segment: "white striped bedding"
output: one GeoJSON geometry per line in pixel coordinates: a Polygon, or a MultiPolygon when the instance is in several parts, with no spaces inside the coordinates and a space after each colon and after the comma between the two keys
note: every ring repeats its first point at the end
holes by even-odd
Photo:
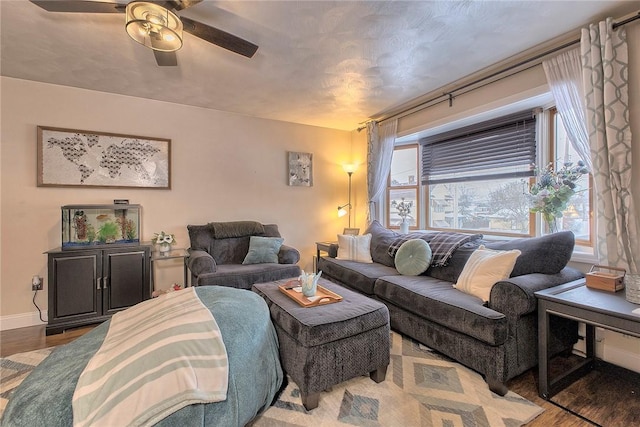
{"type": "Polygon", "coordinates": [[[146,301],[113,316],[110,327],[104,342],[80,376],[73,397],[73,410],[74,426],[142,426],[154,424],[181,408],[194,403],[207,403],[225,400],[228,386],[228,363],[226,350],[217,324],[211,313],[199,299],[192,287],[187,289],[165,294],[155,299],[146,301]]]}

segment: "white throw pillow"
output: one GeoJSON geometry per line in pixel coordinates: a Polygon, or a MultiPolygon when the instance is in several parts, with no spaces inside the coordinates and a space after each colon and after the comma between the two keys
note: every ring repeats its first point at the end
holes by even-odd
{"type": "Polygon", "coordinates": [[[467,261],[462,271],[454,288],[481,298],[485,302],[489,300],[491,290],[494,284],[509,277],[521,252],[518,250],[500,251],[487,249],[482,245],[476,250],[472,254],[467,261]]]}
{"type": "Polygon", "coordinates": [[[361,236],[349,235],[338,235],[338,251],[336,259],[354,261],[365,263],[373,263],[370,252],[371,234],[366,234],[361,236]]]}

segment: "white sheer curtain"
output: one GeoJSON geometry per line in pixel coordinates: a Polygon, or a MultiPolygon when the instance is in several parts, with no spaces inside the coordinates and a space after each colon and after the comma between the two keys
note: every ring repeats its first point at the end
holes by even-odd
{"type": "Polygon", "coordinates": [[[596,224],[596,247],[599,263],[624,268],[630,273],[637,274],[640,268],[638,261],[640,250],[638,239],[638,224],[631,192],[632,150],[629,120],[628,74],[628,51],[625,28],[612,29],[613,19],[608,17],[606,21],[590,25],[588,29],[582,29],[581,50],[587,124],[595,184],[596,204],[595,214],[596,224]]]}
{"type": "Polygon", "coordinates": [[[397,120],[389,120],[382,124],[372,121],[367,123],[368,150],[367,161],[367,178],[369,209],[368,210],[368,222],[378,219],[380,203],[383,200],[384,192],[390,170],[397,128],[397,120]]]}
{"type": "Polygon", "coordinates": [[[575,160],[583,160],[590,171],[593,170],[585,115],[584,96],[581,59],[579,47],[546,60],[542,63],[546,78],[556,103],[557,110],[561,118],[570,141],[580,158],[575,160]]]}

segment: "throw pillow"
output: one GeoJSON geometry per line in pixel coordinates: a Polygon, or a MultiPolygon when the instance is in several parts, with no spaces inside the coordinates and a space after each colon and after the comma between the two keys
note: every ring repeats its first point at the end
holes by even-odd
{"type": "Polygon", "coordinates": [[[481,298],[485,302],[489,300],[491,290],[494,284],[501,280],[509,278],[518,257],[522,252],[518,250],[499,251],[487,249],[482,244],[478,249],[473,252],[466,263],[454,288],[481,298]]]}
{"type": "Polygon", "coordinates": [[[283,243],[284,238],[272,237],[250,236],[250,243],[248,252],[242,264],[278,263],[278,253],[283,243]]]}
{"type": "Polygon", "coordinates": [[[407,275],[416,276],[421,274],[427,270],[431,262],[432,252],[428,243],[422,239],[410,239],[402,244],[398,249],[395,256],[395,266],[399,273],[403,275],[407,275]]]}
{"type": "Polygon", "coordinates": [[[371,234],[366,234],[361,236],[349,235],[338,235],[338,253],[336,259],[354,261],[365,263],[373,263],[370,252],[371,234]]]}

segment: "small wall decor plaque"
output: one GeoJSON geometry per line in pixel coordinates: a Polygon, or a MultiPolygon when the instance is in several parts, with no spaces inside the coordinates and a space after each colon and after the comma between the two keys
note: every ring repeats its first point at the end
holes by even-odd
{"type": "Polygon", "coordinates": [[[312,160],[312,153],[292,152],[288,152],[288,184],[291,186],[313,186],[312,160]]]}
{"type": "Polygon", "coordinates": [[[37,131],[37,186],[42,187],[99,187],[171,189],[170,175],[170,139],[143,137],[139,136],[38,126],[37,131]]]}

